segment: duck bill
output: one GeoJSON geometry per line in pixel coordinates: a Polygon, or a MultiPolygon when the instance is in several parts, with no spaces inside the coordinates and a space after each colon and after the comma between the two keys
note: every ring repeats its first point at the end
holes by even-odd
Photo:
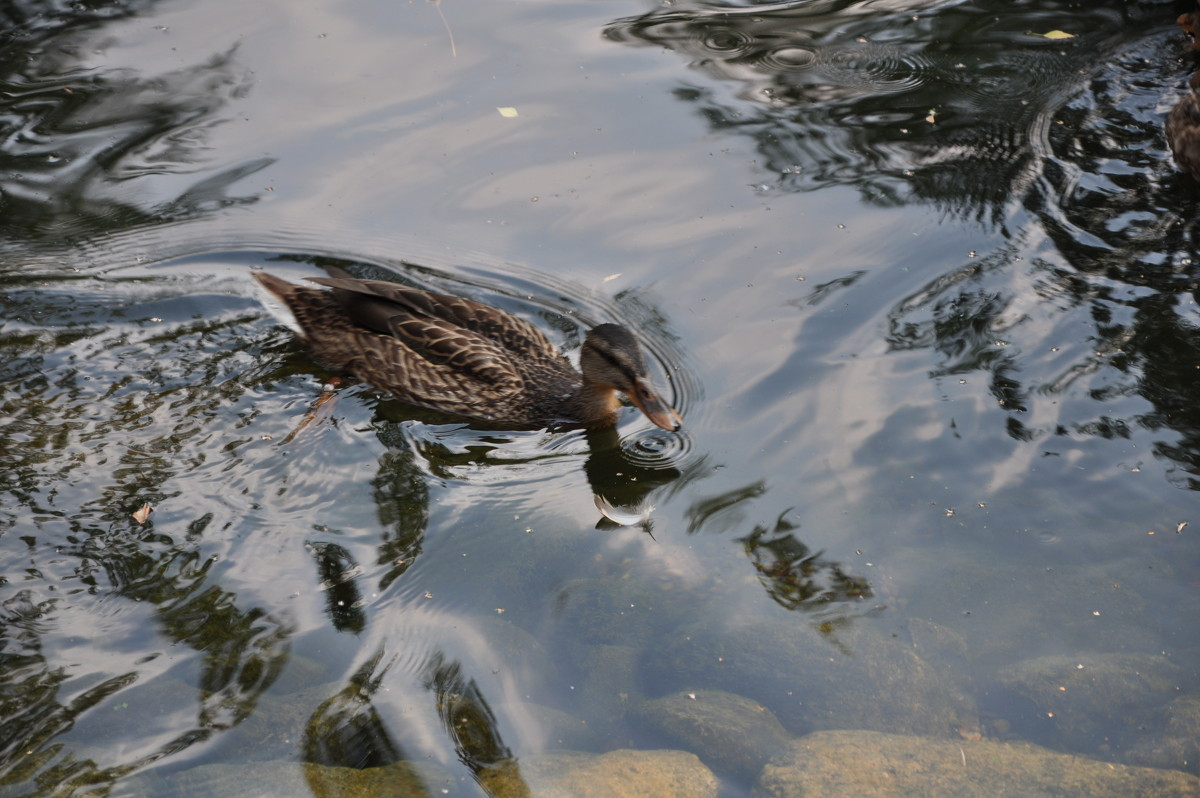
{"type": "Polygon", "coordinates": [[[637,380],[629,396],[634,405],[653,423],[660,428],[670,431],[678,431],[682,426],[682,420],[678,413],[666,403],[646,381],[637,380]]]}

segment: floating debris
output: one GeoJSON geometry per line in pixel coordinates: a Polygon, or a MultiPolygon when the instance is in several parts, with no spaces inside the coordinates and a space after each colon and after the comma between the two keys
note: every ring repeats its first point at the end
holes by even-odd
{"type": "Polygon", "coordinates": [[[1053,30],[1046,33],[1029,32],[1033,35],[1048,39],[1055,40],[1069,39],[1076,38],[1075,34],[1068,33],[1061,30],[1053,30]]]}
{"type": "Polygon", "coordinates": [[[130,515],[139,525],[145,524],[153,510],[152,506],[148,503],[144,503],[142,507],[130,515]]]}

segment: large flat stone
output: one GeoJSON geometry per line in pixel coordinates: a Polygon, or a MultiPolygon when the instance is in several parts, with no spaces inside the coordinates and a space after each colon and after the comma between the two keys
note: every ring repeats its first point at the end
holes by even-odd
{"type": "Polygon", "coordinates": [[[829,731],[813,733],[793,742],[788,751],[763,768],[755,793],[763,798],[872,798],[886,796],[893,798],[1127,798],[1139,796],[1158,798],[1197,798],[1200,794],[1200,778],[1177,771],[1119,765],[1053,752],[1030,744],[981,741],[960,741],[866,731],[829,731]]]}

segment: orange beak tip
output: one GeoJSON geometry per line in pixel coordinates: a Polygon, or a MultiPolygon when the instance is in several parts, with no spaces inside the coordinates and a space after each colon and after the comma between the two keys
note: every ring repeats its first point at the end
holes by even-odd
{"type": "Polygon", "coordinates": [[[657,414],[654,416],[649,416],[650,420],[658,427],[667,431],[676,432],[683,426],[673,413],[669,415],[665,414],[657,414]]]}
{"type": "Polygon", "coordinates": [[[637,408],[654,424],[658,427],[665,430],[675,432],[682,428],[682,419],[676,411],[662,400],[659,396],[647,383],[639,381],[627,394],[637,408]]]}

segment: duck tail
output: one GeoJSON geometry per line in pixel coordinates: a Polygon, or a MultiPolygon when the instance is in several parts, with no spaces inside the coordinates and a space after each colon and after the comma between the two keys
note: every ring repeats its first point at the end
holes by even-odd
{"type": "Polygon", "coordinates": [[[286,302],[289,295],[296,287],[296,285],[276,276],[266,272],[257,272],[252,275],[259,284],[269,293],[281,301],[286,302]]]}
{"type": "Polygon", "coordinates": [[[257,272],[252,275],[264,291],[263,304],[274,318],[302,338],[306,337],[305,330],[298,320],[294,310],[295,292],[304,288],[266,272],[257,272]]]}

